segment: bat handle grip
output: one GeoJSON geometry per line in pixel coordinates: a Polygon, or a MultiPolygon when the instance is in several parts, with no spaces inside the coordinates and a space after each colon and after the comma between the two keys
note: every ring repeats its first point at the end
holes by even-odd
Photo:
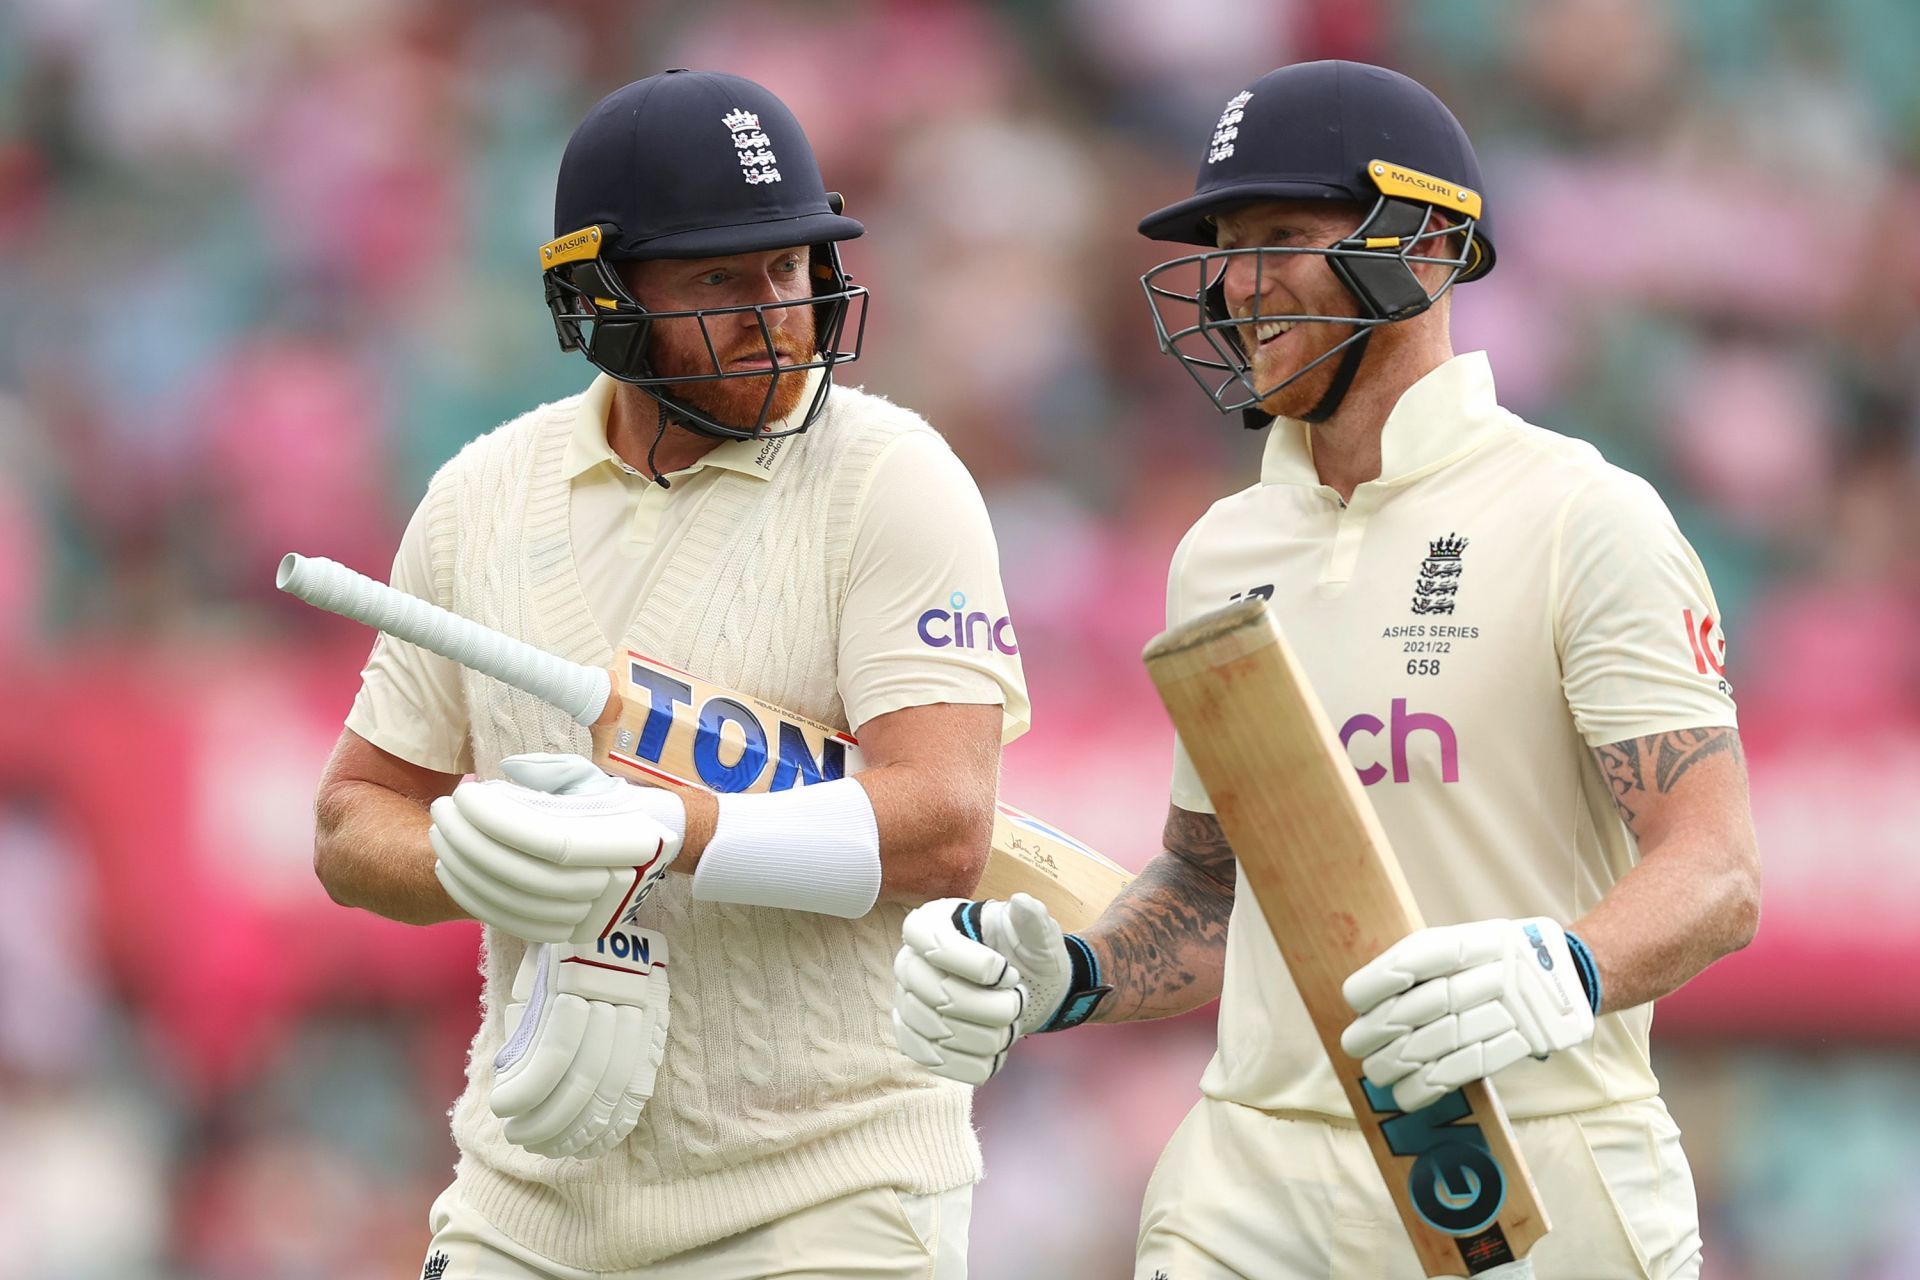
{"type": "Polygon", "coordinates": [[[561,709],[583,726],[592,727],[600,719],[612,694],[611,676],[603,669],[572,662],[359,573],[331,559],[289,553],[281,560],[275,585],[311,605],[357,621],[498,680],[561,709]]]}

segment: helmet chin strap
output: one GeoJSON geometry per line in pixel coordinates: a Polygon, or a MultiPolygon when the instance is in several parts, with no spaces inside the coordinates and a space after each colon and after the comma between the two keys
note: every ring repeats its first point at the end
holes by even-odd
{"type": "MultiPolygon", "coordinates": [[[[1313,407],[1297,419],[1310,424],[1322,424],[1337,412],[1352,384],[1373,335],[1373,327],[1368,327],[1343,353],[1328,388],[1313,407]]],[[[1243,426],[1250,430],[1261,430],[1271,425],[1275,418],[1255,405],[1242,410],[1243,426]]]]}
{"type": "Polygon", "coordinates": [[[657,469],[657,452],[669,427],[678,426],[691,432],[708,438],[725,441],[733,438],[702,429],[702,424],[690,420],[675,411],[675,406],[659,394],[656,388],[645,388],[656,409],[656,430],[647,454],[646,465],[651,481],[664,489],[671,489],[671,484],[657,469]]]}
{"type": "Polygon", "coordinates": [[[1319,424],[1328,420],[1339,408],[1350,388],[1373,335],[1373,327],[1368,327],[1343,354],[1330,384],[1319,400],[1301,419],[1310,424],[1319,424]]]}
{"type": "Polygon", "coordinates": [[[646,392],[655,401],[663,428],[668,425],[677,425],[696,435],[723,442],[747,437],[714,429],[699,420],[691,406],[682,404],[680,400],[658,387],[646,387],[646,392]]]}
{"type": "Polygon", "coordinates": [[[647,468],[652,480],[663,489],[670,489],[670,483],[659,473],[656,462],[656,455],[670,421],[664,406],[660,406],[658,417],[656,433],[647,455],[647,468]]]}

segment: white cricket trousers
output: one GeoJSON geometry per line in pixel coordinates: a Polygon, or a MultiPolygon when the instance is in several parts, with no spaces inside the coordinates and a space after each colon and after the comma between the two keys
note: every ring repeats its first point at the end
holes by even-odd
{"type": "Polygon", "coordinates": [[[972,1186],[920,1197],[883,1188],[854,1193],[645,1267],[615,1272],[590,1272],[560,1265],[508,1239],[462,1201],[457,1181],[437,1198],[429,1214],[433,1234],[423,1272],[439,1260],[441,1280],[966,1280],[972,1186]]]}
{"type": "MultiPolygon", "coordinates": [[[[1145,1194],[1134,1280],[1423,1280],[1423,1274],[1362,1135],[1351,1123],[1285,1116],[1203,1097],[1181,1124],[1155,1168],[1145,1194]]],[[[1513,1127],[1553,1228],[1531,1251],[1536,1280],[1697,1280],[1702,1262],[1696,1197],[1678,1129],[1658,1097],[1571,1114],[1513,1121],[1513,1127]]]]}

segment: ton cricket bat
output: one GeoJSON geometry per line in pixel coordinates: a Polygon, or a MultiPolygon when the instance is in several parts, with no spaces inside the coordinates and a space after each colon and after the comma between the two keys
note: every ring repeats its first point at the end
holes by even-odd
{"type": "MultiPolygon", "coordinates": [[[[590,730],[595,763],[629,781],[681,790],[740,792],[777,790],[856,774],[863,765],[857,741],[847,733],[714,684],[630,650],[621,654],[612,672],[566,660],[329,561],[289,553],[279,566],[275,583],[283,590],[321,609],[351,618],[505,683],[555,706],[590,730]]],[[[1002,898],[1024,891],[1042,900],[1067,931],[1089,926],[1131,875],[1078,840],[1011,806],[999,804],[989,858],[977,896],[1002,898]]]]}
{"type": "Polygon", "coordinates": [[[1488,1081],[1478,1082],[1412,1114],[1399,1111],[1389,1092],[1366,1083],[1360,1062],[1344,1054],[1338,1037],[1354,1016],[1340,991],[1345,978],[1422,925],[1416,904],[1350,762],[1313,690],[1261,599],[1227,606],[1164,633],[1148,645],[1143,658],[1208,794],[1357,1117],[1424,1269],[1429,1276],[1531,1275],[1525,1256],[1550,1225],[1499,1100],[1488,1081]]]}

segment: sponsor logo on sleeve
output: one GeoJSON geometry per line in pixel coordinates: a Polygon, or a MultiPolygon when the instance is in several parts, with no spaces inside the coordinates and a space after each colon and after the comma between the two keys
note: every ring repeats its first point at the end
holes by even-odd
{"type": "Polygon", "coordinates": [[[1692,609],[1682,609],[1682,620],[1697,673],[1714,682],[1720,693],[1731,696],[1732,691],[1725,672],[1725,656],[1727,643],[1716,619],[1703,609],[1697,619],[1692,609]]]}
{"type": "Polygon", "coordinates": [[[1716,632],[1716,620],[1703,610],[1697,622],[1692,609],[1682,609],[1683,621],[1698,674],[1724,678],[1725,674],[1724,657],[1726,646],[1724,635],[1716,632]]]}
{"type": "Polygon", "coordinates": [[[988,650],[1015,656],[1019,651],[1010,616],[1004,615],[994,619],[984,611],[968,610],[966,594],[956,590],[949,595],[945,608],[935,607],[920,614],[917,625],[918,634],[923,643],[937,649],[952,647],[973,650],[988,650]]]}

